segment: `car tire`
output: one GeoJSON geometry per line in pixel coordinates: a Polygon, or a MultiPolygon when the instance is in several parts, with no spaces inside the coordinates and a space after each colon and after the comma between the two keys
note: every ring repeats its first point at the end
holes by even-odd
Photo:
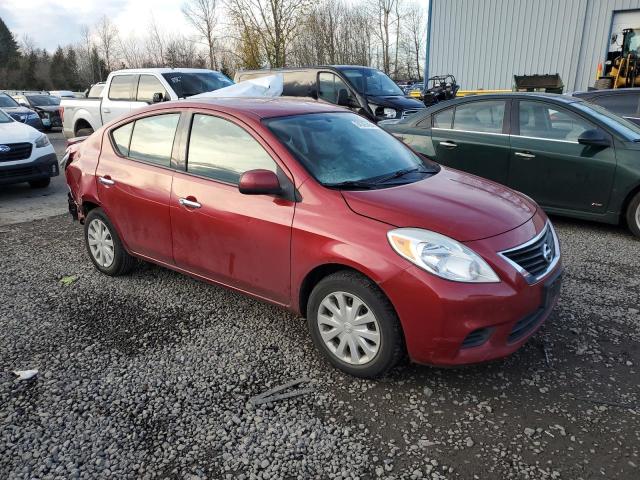
{"type": "Polygon", "coordinates": [[[395,310],[386,296],[370,279],[356,272],[344,270],[327,276],[316,285],[311,293],[307,306],[307,317],[310,333],[315,345],[325,356],[333,366],[351,375],[366,378],[376,378],[384,375],[400,361],[404,354],[404,343],[400,323],[395,310]],[[356,311],[352,309],[357,301],[356,311]]]}
{"type": "Polygon", "coordinates": [[[95,267],[101,272],[110,276],[119,276],[127,273],[134,267],[136,260],[125,249],[119,237],[115,228],[101,208],[95,208],[90,211],[85,220],[84,227],[85,244],[89,255],[95,267]]]}
{"type": "Polygon", "coordinates": [[[632,199],[627,208],[626,217],[627,226],[634,236],[640,237],[640,191],[632,199]]]}
{"type": "Polygon", "coordinates": [[[611,89],[613,86],[614,79],[610,77],[604,77],[596,80],[594,84],[594,88],[597,90],[604,90],[611,89]]]}
{"type": "Polygon", "coordinates": [[[33,180],[28,182],[31,188],[35,189],[39,189],[48,187],[51,181],[50,177],[45,179],[33,180]]]}
{"type": "Polygon", "coordinates": [[[78,137],[89,136],[94,133],[94,130],[91,128],[80,128],[75,132],[75,136],[78,137]]]}

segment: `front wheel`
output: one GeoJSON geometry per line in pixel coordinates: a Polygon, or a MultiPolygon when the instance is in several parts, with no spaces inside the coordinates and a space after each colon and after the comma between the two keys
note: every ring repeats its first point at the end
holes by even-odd
{"type": "Polygon", "coordinates": [[[112,276],[116,276],[124,274],[131,270],[135,263],[135,259],[126,251],[115,229],[106,215],[101,208],[95,208],[89,212],[85,220],[84,228],[85,236],[85,243],[90,257],[96,268],[103,273],[112,276]]]}
{"type": "Polygon", "coordinates": [[[626,219],[628,227],[633,234],[637,237],[640,237],[640,191],[633,198],[629,204],[626,214],[626,219]]]}
{"type": "Polygon", "coordinates": [[[372,281],[358,273],[350,271],[341,271],[328,276],[319,282],[311,293],[307,308],[307,316],[310,332],[315,345],[334,366],[352,375],[367,378],[375,378],[383,375],[396,365],[403,355],[404,347],[400,324],[394,309],[387,298],[372,281]]]}
{"type": "Polygon", "coordinates": [[[91,128],[80,128],[75,132],[75,136],[78,137],[90,136],[90,135],[94,133],[94,130],[91,128]]]}

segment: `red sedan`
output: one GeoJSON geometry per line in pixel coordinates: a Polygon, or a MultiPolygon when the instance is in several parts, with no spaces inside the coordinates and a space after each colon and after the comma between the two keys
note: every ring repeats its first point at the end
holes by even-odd
{"type": "Polygon", "coordinates": [[[278,304],[306,317],[313,340],[333,365],[351,374],[370,378],[385,373],[406,353],[414,362],[436,365],[456,365],[480,362],[507,356],[519,348],[548,317],[558,297],[562,269],[558,240],[550,221],[531,199],[500,185],[435,164],[417,154],[369,121],[338,107],[280,99],[235,99],[167,102],[138,111],[105,126],[83,142],[69,147],[65,168],[71,213],[83,223],[87,249],[96,268],[109,276],[126,273],[139,258],[278,304]]]}

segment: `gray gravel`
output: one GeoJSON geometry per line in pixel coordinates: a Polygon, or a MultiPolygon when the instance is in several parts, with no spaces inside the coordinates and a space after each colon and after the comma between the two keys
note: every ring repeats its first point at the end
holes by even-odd
{"type": "Polygon", "coordinates": [[[542,332],[507,361],[460,369],[438,369],[405,364],[379,382],[355,379],[331,369],[311,346],[304,321],[282,310],[152,265],[141,265],[133,274],[115,280],[95,272],[83,248],[80,228],[63,216],[0,228],[0,478],[337,478],[460,478],[575,479],[640,477],[640,399],[638,367],[640,360],[640,243],[619,228],[555,219],[564,250],[567,275],[559,307],[542,332]],[[255,408],[247,400],[263,391],[302,376],[310,377],[314,393],[255,408]],[[35,380],[19,382],[9,372],[35,368],[41,372],[35,380]],[[541,345],[544,340],[550,353],[550,366],[545,363],[541,345]],[[59,279],[72,275],[78,278],[67,285],[59,279]]]}

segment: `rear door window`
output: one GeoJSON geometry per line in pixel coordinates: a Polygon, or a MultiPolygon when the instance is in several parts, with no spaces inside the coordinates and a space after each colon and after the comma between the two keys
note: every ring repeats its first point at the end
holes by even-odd
{"type": "Polygon", "coordinates": [[[521,136],[531,137],[543,139],[559,140],[577,142],[580,135],[587,130],[597,128],[585,120],[581,117],[555,105],[551,105],[540,102],[524,101],[520,101],[519,106],[519,131],[521,136]]]}
{"type": "Polygon", "coordinates": [[[206,177],[227,183],[238,184],[240,176],[247,171],[255,169],[264,169],[277,172],[277,165],[265,150],[249,133],[239,126],[225,119],[209,115],[195,114],[193,120],[190,135],[187,160],[187,171],[193,174],[206,177]]]}
{"type": "Polygon", "coordinates": [[[461,130],[491,133],[502,133],[506,102],[500,100],[496,101],[477,101],[459,105],[455,109],[453,125],[453,130],[461,130]]]}
{"type": "Polygon", "coordinates": [[[180,115],[179,113],[172,113],[152,116],[139,119],[134,122],[133,131],[131,137],[128,157],[169,168],[174,139],[180,115]]]}
{"type": "Polygon", "coordinates": [[[117,75],[112,78],[108,93],[108,97],[110,100],[129,101],[134,99],[135,84],[138,76],[132,75],[117,75]]]}
{"type": "Polygon", "coordinates": [[[591,100],[592,103],[603,107],[620,116],[638,116],[638,106],[640,98],[640,95],[636,94],[626,94],[619,94],[597,97],[591,100]]]}
{"type": "Polygon", "coordinates": [[[131,122],[113,130],[112,135],[116,150],[123,156],[129,156],[129,146],[134,123],[135,122],[131,122]]]}
{"type": "Polygon", "coordinates": [[[433,116],[433,127],[436,128],[451,129],[453,121],[454,115],[454,108],[449,108],[436,113],[433,116]]]}

